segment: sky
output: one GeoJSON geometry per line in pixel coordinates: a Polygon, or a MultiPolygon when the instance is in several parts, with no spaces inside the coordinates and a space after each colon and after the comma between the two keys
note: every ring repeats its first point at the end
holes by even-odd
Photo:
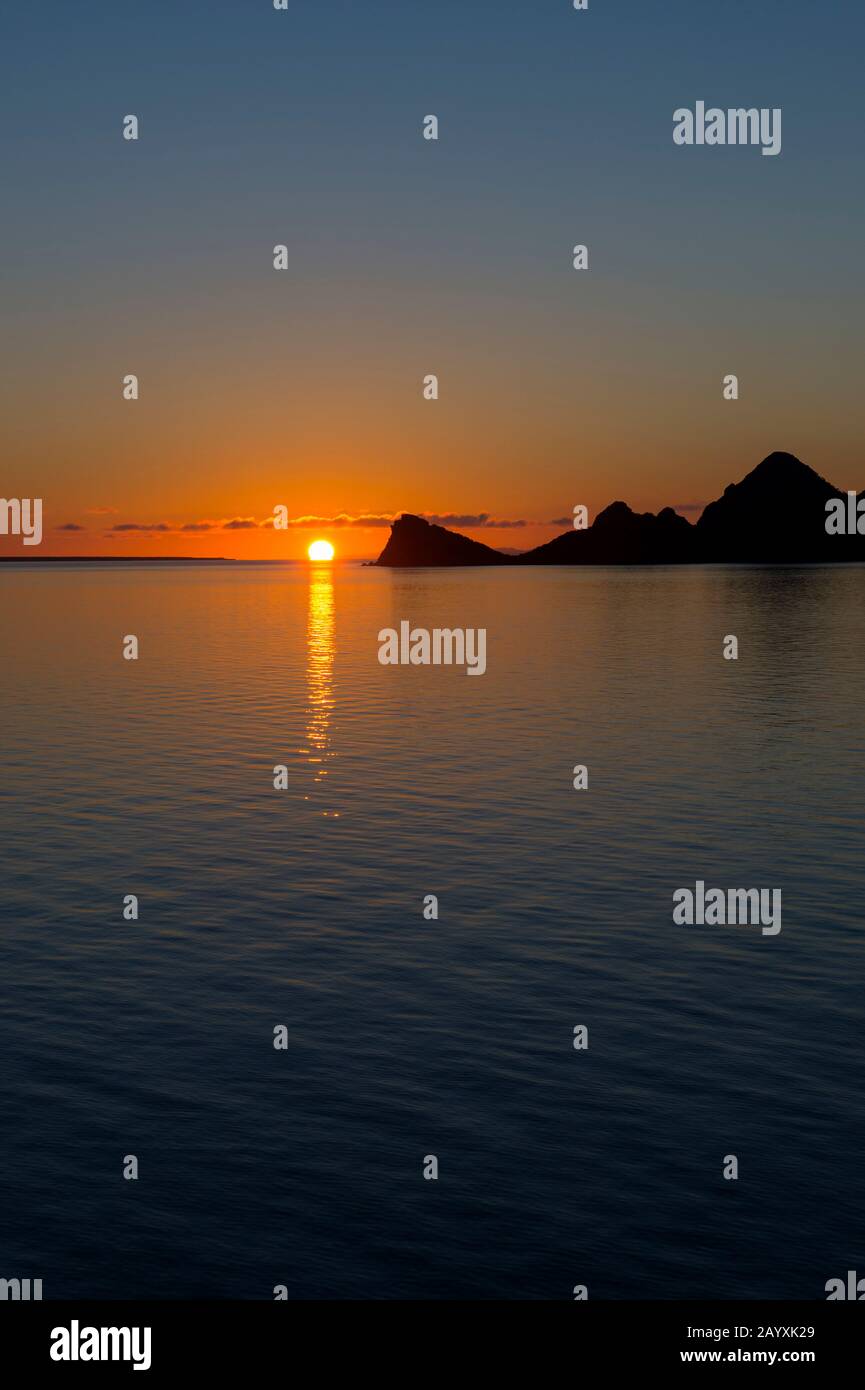
{"type": "Polygon", "coordinates": [[[0,535],[0,553],[301,557],[314,537],[331,538],[340,558],[375,557],[387,539],[389,519],[403,510],[431,516],[490,544],[523,549],[551,538],[580,503],[595,513],[616,498],[641,511],[674,504],[691,516],[776,448],[794,453],[842,488],[862,488],[863,112],[860,92],[865,15],[851,0],[623,0],[590,0],[586,12],[563,0],[299,0],[276,12],[272,0],[9,0],[0,23],[0,161],[3,170],[0,497],[42,497],[45,539],[38,549],[0,535]],[[672,143],[673,110],[703,100],[715,106],[782,108],[782,153],[769,159],[752,147],[682,148],[672,143]],[[138,142],[121,138],[127,113],[140,119],[138,142]],[[573,270],[572,247],[588,246],[589,270],[573,270]],[[139,376],[139,400],[123,400],[123,377],[139,376]],[[739,376],[739,400],[723,400],[722,379],[739,376]],[[439,141],[422,139],[423,119],[438,116],[439,141]],[[288,246],[288,270],[273,270],[274,245],[288,246]],[[426,375],[439,377],[439,400],[423,399],[426,375]],[[294,524],[272,528],[277,505],[294,524]]]}

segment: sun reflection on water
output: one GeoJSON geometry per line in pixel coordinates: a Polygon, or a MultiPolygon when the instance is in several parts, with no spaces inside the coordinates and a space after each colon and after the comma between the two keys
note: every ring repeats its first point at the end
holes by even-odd
{"type": "MultiPolygon", "coordinates": [[[[330,745],[332,714],[334,706],[333,666],[335,654],[335,612],[333,579],[330,565],[313,565],[310,572],[307,638],[307,717],[306,728],[307,758],[312,768],[314,785],[324,784],[328,776],[328,762],[336,755],[330,745]]],[[[338,811],[324,810],[323,815],[337,817],[338,811]]]]}

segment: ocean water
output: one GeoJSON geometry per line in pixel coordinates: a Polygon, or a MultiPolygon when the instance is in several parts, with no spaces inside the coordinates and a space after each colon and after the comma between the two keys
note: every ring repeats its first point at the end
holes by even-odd
{"type": "Polygon", "coordinates": [[[863,997],[865,568],[538,569],[382,572],[358,567],[39,567],[23,565],[0,573],[0,1058],[0,1277],[43,1278],[45,1298],[270,1298],[281,1283],[293,1299],[569,1299],[578,1283],[594,1298],[824,1298],[825,1280],[865,1266],[863,997]],[[488,671],[379,666],[377,632],[404,619],[416,626],[487,627],[488,671]],[[673,926],[672,892],[699,879],[714,887],[781,887],[783,928],[673,926]],[[120,659],[126,633],[140,637],[140,660],[120,659]],[[122,920],[127,893],[140,896],[140,920],[122,920]],[[722,659],[724,635],[739,636],[739,661],[722,659]],[[423,920],[423,897],[438,895],[439,921],[423,920]],[[589,790],[572,789],[575,764],[588,766],[589,790]],[[423,1180],[424,1156],[438,1156],[439,1180],[423,1180]],[[139,1180],[123,1180],[124,1156],[138,1157],[139,1180]],[[277,763],[288,766],[288,789],[272,788],[277,763]],[[729,1154],[739,1158],[738,1181],[721,1176],[729,1154]],[[573,1049],[578,1024],[589,1028],[589,1050],[573,1049]],[[278,1024],[288,1028],[287,1050],[272,1046],[278,1024]]]}

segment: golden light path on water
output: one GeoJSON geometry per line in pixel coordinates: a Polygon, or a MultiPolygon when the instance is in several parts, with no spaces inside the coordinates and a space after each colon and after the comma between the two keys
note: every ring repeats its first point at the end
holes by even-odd
{"type": "MultiPolygon", "coordinates": [[[[335,612],[332,570],[329,563],[310,566],[307,636],[307,720],[306,724],[307,758],[313,770],[313,783],[320,785],[326,781],[328,774],[327,762],[335,755],[330,746],[332,713],[334,704],[333,667],[335,652],[335,612]]],[[[324,810],[323,816],[338,816],[340,812],[324,810]]]]}

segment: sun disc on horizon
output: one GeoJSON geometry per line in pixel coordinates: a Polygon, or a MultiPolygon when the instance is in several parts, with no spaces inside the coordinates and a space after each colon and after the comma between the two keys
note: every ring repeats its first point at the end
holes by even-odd
{"type": "Polygon", "coordinates": [[[320,539],[312,542],[308,548],[308,556],[311,561],[331,561],[334,557],[334,547],[329,541],[320,539]]]}

